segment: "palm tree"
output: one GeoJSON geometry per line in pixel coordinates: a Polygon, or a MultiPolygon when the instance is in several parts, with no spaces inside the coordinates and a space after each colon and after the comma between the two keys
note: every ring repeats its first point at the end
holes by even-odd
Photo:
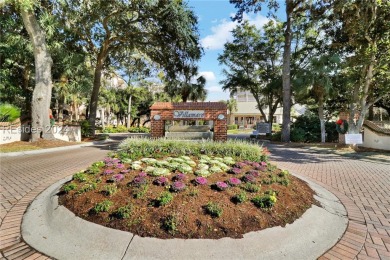
{"type": "Polygon", "coordinates": [[[206,99],[208,91],[205,89],[206,79],[202,76],[201,76],[197,79],[197,83],[189,84],[191,85],[190,92],[188,96],[188,99],[195,102],[199,101],[203,101],[206,99]]]}
{"type": "Polygon", "coordinates": [[[235,99],[231,97],[226,103],[227,107],[227,108],[229,112],[230,117],[228,117],[228,122],[229,120],[228,124],[231,124],[231,115],[235,112],[237,111],[237,103],[236,99],[235,99]]]}

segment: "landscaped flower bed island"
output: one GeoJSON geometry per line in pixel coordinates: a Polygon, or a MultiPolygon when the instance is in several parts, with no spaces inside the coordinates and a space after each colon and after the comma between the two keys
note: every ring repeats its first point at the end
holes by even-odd
{"type": "Polygon", "coordinates": [[[268,163],[267,158],[267,151],[256,145],[235,141],[229,141],[225,143],[213,142],[193,142],[166,140],[128,139],[120,145],[120,150],[101,161],[92,164],[87,170],[74,174],[72,181],[63,185],[59,203],[64,205],[78,216],[89,221],[112,228],[129,231],[140,236],[164,238],[217,238],[228,237],[239,238],[246,233],[292,222],[303,214],[314,203],[313,192],[304,182],[268,163]]]}

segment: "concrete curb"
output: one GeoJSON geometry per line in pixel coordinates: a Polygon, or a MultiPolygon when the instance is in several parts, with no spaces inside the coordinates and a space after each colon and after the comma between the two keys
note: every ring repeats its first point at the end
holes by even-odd
{"type": "Polygon", "coordinates": [[[63,206],[59,206],[57,194],[62,184],[71,179],[69,177],[52,185],[38,196],[29,207],[23,218],[22,227],[22,236],[25,241],[37,250],[58,259],[181,259],[315,259],[322,255],[335,244],[345,232],[348,222],[345,209],[336,196],[315,183],[308,181],[312,189],[317,193],[316,198],[321,204],[322,208],[314,206],[307,210],[301,218],[283,228],[279,226],[260,231],[247,233],[242,239],[225,238],[216,240],[208,239],[169,239],[143,238],[128,232],[111,229],[88,222],[77,217],[63,206]]]}

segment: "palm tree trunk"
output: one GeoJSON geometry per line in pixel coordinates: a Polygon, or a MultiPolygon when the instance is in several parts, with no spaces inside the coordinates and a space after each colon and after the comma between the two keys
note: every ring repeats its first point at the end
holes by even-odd
{"type": "Polygon", "coordinates": [[[285,41],[283,57],[283,70],[282,74],[283,88],[283,112],[282,135],[282,142],[290,142],[290,130],[291,98],[290,72],[291,47],[292,30],[291,27],[291,14],[292,10],[291,6],[293,1],[291,0],[286,0],[286,14],[287,18],[286,23],[286,29],[284,35],[285,37],[285,41]]]}
{"type": "Polygon", "coordinates": [[[319,102],[318,113],[320,121],[321,135],[321,142],[324,143],[326,142],[326,134],[325,127],[324,110],[324,106],[323,102],[324,96],[323,98],[323,93],[322,91],[319,98],[319,102]]]}

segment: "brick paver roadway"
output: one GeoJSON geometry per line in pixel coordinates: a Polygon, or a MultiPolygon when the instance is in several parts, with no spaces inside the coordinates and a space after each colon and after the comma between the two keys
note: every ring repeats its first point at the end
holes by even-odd
{"type": "Polygon", "coordinates": [[[0,191],[1,195],[0,202],[1,206],[0,211],[0,217],[1,221],[0,230],[0,245],[1,259],[49,259],[33,249],[22,241],[20,228],[23,215],[28,206],[37,195],[49,186],[59,180],[87,167],[92,163],[103,158],[108,153],[108,146],[102,146],[100,147],[85,147],[62,151],[33,155],[28,155],[13,157],[7,157],[1,158],[1,164],[0,191]]]}
{"type": "MultiPolygon", "coordinates": [[[[390,259],[390,161],[364,161],[342,157],[337,155],[317,153],[305,148],[291,148],[281,145],[270,145],[271,160],[277,163],[280,168],[287,169],[297,175],[306,177],[318,183],[338,196],[347,209],[349,221],[347,230],[341,239],[334,247],[320,258],[325,259],[390,259]]],[[[0,259],[48,259],[48,257],[41,254],[24,243],[20,234],[20,227],[23,215],[30,202],[41,192],[53,183],[78,171],[85,168],[93,162],[102,158],[106,155],[107,151],[104,147],[86,147],[70,150],[34,155],[1,158],[0,201],[0,250],[1,254],[0,259]]]]}
{"type": "Polygon", "coordinates": [[[333,154],[324,154],[305,148],[292,148],[282,145],[269,145],[268,147],[271,153],[271,160],[277,163],[280,168],[286,169],[299,176],[308,177],[329,190],[339,197],[345,206],[348,212],[349,224],[346,232],[338,244],[325,254],[322,259],[390,259],[390,155],[386,160],[382,158],[379,160],[365,160],[349,158],[333,154]]]}

